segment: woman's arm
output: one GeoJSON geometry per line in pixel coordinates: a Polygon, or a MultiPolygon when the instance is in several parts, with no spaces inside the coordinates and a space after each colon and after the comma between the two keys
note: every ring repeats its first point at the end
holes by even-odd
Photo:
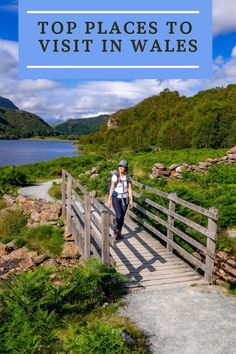
{"type": "Polygon", "coordinates": [[[128,187],[129,199],[129,203],[131,208],[133,208],[133,200],[132,185],[130,180],[128,183],[128,187]]]}
{"type": "Polygon", "coordinates": [[[108,199],[108,207],[110,208],[112,205],[112,194],[115,188],[115,182],[111,180],[111,185],[109,194],[108,199]]]}

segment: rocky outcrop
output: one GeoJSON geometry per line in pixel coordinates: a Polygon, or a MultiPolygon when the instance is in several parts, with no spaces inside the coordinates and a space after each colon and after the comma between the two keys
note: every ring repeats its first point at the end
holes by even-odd
{"type": "Polygon", "coordinates": [[[183,170],[187,170],[193,172],[203,173],[207,171],[209,167],[215,164],[236,164],[236,146],[235,146],[229,150],[226,155],[220,158],[208,158],[206,161],[202,161],[195,165],[190,165],[186,163],[178,164],[171,165],[168,170],[162,163],[155,163],[152,169],[152,173],[148,176],[152,179],[163,177],[167,178],[170,177],[179,179],[183,178],[182,175],[183,170]]]}
{"type": "Polygon", "coordinates": [[[114,129],[118,128],[118,123],[116,118],[112,117],[108,119],[107,124],[108,129],[114,129]]]}
{"type": "Polygon", "coordinates": [[[3,198],[7,204],[10,208],[19,207],[23,210],[24,214],[28,216],[29,221],[28,222],[29,225],[46,224],[53,224],[51,225],[57,224],[62,212],[62,205],[60,201],[54,202],[46,202],[42,200],[38,199],[33,199],[19,195],[19,196],[15,198],[9,195],[5,195],[3,198]]]}

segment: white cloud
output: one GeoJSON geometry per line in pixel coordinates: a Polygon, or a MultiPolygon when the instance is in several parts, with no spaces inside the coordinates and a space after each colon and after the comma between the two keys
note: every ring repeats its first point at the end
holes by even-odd
{"type": "Polygon", "coordinates": [[[232,31],[236,31],[236,1],[234,0],[213,0],[213,32],[214,36],[232,31]]]}
{"type": "Polygon", "coordinates": [[[213,62],[213,78],[209,80],[136,80],[131,82],[115,81],[91,81],[78,83],[75,87],[67,86],[52,80],[17,80],[17,67],[18,63],[17,52],[18,47],[16,42],[0,40],[0,95],[11,99],[19,108],[33,112],[48,120],[60,119],[65,120],[73,118],[94,116],[103,113],[111,113],[119,109],[128,107],[137,103],[146,97],[159,94],[166,87],[172,90],[178,90],[180,94],[189,96],[203,89],[219,86],[225,86],[230,83],[236,83],[236,45],[232,50],[232,54],[230,59],[226,61],[220,56],[213,62]]]}

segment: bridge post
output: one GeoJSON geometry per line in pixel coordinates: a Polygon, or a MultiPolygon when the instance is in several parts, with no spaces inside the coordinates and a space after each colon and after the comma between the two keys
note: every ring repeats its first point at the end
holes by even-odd
{"type": "Polygon", "coordinates": [[[65,187],[66,183],[66,177],[65,170],[62,170],[62,218],[65,219],[66,217],[66,191],[65,187]]]}
{"type": "MultiPolygon", "coordinates": [[[[173,248],[168,242],[168,240],[172,240],[173,242],[173,233],[169,228],[169,226],[174,226],[174,217],[168,214],[168,218],[167,223],[168,223],[167,236],[167,249],[168,251],[173,252],[173,248]]],[[[175,212],[175,208],[176,204],[173,200],[169,199],[169,211],[175,212]]],[[[175,193],[171,193],[169,194],[170,198],[172,196],[177,197],[177,194],[175,193]]]]}
{"type": "Polygon", "coordinates": [[[90,258],[91,246],[91,195],[87,193],[86,195],[85,193],[85,210],[84,229],[84,259],[86,260],[90,258]]]}
{"type": "Polygon", "coordinates": [[[67,233],[68,235],[72,233],[72,213],[71,206],[72,188],[72,179],[70,175],[68,176],[67,187],[67,233]]]}
{"type": "Polygon", "coordinates": [[[101,214],[102,221],[101,226],[102,245],[101,250],[102,262],[108,265],[110,264],[110,252],[109,231],[109,227],[110,219],[109,214],[107,210],[103,210],[101,214]]]}
{"type": "Polygon", "coordinates": [[[207,281],[211,284],[213,280],[214,267],[215,255],[216,244],[217,236],[217,225],[216,221],[217,215],[217,209],[213,207],[212,207],[208,210],[215,214],[215,220],[209,217],[208,218],[208,232],[209,234],[207,238],[207,249],[205,267],[205,272],[204,276],[207,281]]]}

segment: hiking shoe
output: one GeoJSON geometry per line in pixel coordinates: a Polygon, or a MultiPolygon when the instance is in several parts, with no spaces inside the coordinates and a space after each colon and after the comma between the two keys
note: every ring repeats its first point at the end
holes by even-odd
{"type": "Polygon", "coordinates": [[[121,231],[119,229],[115,229],[114,232],[116,241],[117,240],[118,240],[122,238],[121,233],[121,231]]]}

